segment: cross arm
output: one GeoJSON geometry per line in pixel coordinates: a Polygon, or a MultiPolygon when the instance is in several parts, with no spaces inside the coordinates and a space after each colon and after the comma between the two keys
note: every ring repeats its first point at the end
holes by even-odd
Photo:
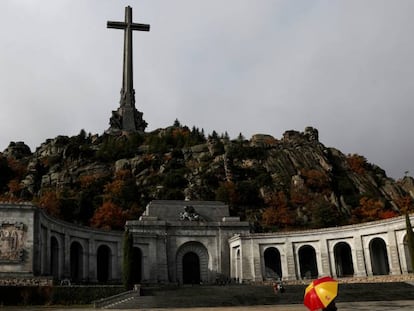
{"type": "Polygon", "coordinates": [[[123,22],[112,21],[108,21],[107,24],[107,28],[124,29],[126,29],[129,24],[131,28],[131,30],[148,31],[150,30],[150,26],[149,24],[145,24],[131,23],[130,24],[123,22]]]}
{"type": "Polygon", "coordinates": [[[124,22],[108,21],[107,24],[107,28],[124,29],[127,27],[127,24],[124,22]]]}
{"type": "Polygon", "coordinates": [[[148,31],[150,30],[150,26],[149,24],[145,24],[131,23],[131,29],[134,30],[144,31],[148,31]]]}

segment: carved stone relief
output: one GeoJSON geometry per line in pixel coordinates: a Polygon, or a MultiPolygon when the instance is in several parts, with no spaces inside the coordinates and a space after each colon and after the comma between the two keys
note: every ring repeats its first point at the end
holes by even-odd
{"type": "Polygon", "coordinates": [[[201,220],[201,216],[196,212],[193,206],[187,205],[189,206],[184,206],[184,212],[181,212],[179,216],[180,216],[180,220],[199,221],[201,220]]]}
{"type": "Polygon", "coordinates": [[[24,249],[25,244],[26,240],[26,227],[23,223],[19,222],[13,222],[15,223],[7,222],[0,222],[0,263],[15,263],[23,261],[24,249]]]}

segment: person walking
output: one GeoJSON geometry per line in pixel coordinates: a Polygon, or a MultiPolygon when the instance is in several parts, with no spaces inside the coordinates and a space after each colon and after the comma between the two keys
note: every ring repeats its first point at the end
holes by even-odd
{"type": "Polygon", "coordinates": [[[337,311],[337,309],[336,305],[335,300],[332,300],[326,307],[321,310],[324,311],[337,311]]]}

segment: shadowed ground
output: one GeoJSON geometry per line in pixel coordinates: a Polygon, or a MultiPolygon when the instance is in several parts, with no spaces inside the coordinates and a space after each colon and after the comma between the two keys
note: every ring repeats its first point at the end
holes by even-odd
{"type": "MultiPolygon", "coordinates": [[[[303,295],[306,285],[286,285],[286,293],[276,295],[270,285],[241,285],[209,286],[183,286],[179,287],[173,286],[145,287],[141,290],[143,295],[110,307],[114,310],[155,310],[210,311],[219,311],[252,310],[265,311],[269,310],[280,311],[308,311],[303,304],[303,295]]],[[[338,311],[391,310],[414,311],[414,286],[408,283],[399,282],[391,283],[361,283],[339,284],[339,293],[337,299],[338,311]]],[[[14,311],[21,310],[28,311],[63,310],[67,311],[94,310],[92,306],[66,307],[45,306],[20,307],[0,307],[0,309],[14,311]]]]}
{"type": "MultiPolygon", "coordinates": [[[[226,286],[206,286],[168,287],[143,288],[141,296],[121,304],[113,306],[114,309],[118,308],[173,308],[196,307],[214,307],[237,306],[303,304],[303,299],[304,291],[307,285],[285,285],[286,291],[276,295],[271,285],[228,285],[226,286]]],[[[337,303],[364,301],[381,301],[412,300],[414,304],[414,287],[407,283],[400,282],[396,283],[357,283],[339,284],[337,303]]]]}

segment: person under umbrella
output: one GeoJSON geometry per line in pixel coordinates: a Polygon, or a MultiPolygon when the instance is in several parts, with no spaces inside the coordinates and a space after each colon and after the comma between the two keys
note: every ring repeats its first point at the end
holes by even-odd
{"type": "Polygon", "coordinates": [[[323,311],[337,311],[337,309],[336,304],[334,299],[332,302],[327,305],[329,306],[326,306],[326,307],[321,310],[323,311]]]}
{"type": "Polygon", "coordinates": [[[304,305],[311,311],[322,309],[324,311],[337,311],[336,305],[334,299],[336,298],[338,291],[338,282],[334,279],[328,276],[326,276],[315,280],[310,284],[309,284],[305,290],[304,301],[304,305]]]}

